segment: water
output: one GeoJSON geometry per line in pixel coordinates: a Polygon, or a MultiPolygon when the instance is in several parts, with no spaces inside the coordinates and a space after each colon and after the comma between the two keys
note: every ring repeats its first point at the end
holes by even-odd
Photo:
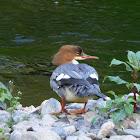
{"type": "Polygon", "coordinates": [[[102,81],[105,75],[117,75],[126,80],[131,81],[129,72],[125,72],[125,66],[108,67],[113,58],[126,61],[127,50],[131,50],[135,52],[140,50],[139,48],[140,42],[139,26],[140,20],[140,13],[139,9],[140,5],[140,0],[132,1],[110,1],[86,0],[78,1],[68,0],[64,1],[60,0],[55,1],[51,0],[44,1],[44,0],[37,1],[31,0],[6,0],[0,2],[0,81],[7,85],[9,80],[13,80],[15,85],[15,93],[20,90],[22,93],[21,102],[25,107],[32,104],[36,106],[40,104],[43,100],[53,97],[61,100],[52,90],[49,85],[49,79],[52,72],[55,68],[51,63],[52,56],[56,53],[61,46],[65,44],[73,44],[81,46],[86,54],[98,56],[100,60],[85,60],[84,62],[94,67],[100,76],[100,84],[101,90],[104,94],[109,90],[113,90],[118,94],[124,94],[130,92],[123,86],[118,86],[114,83],[107,81],[103,84],[102,81]]]}

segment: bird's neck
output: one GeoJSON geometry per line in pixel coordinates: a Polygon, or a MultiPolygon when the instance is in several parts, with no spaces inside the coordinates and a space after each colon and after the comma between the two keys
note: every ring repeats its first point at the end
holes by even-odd
{"type": "Polygon", "coordinates": [[[73,59],[72,62],[74,64],[79,64],[79,62],[77,60],[73,59]]]}

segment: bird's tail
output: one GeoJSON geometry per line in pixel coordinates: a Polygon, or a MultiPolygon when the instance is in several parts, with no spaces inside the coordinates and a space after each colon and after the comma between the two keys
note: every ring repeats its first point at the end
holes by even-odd
{"type": "Polygon", "coordinates": [[[111,98],[107,96],[100,92],[99,97],[104,99],[105,101],[110,100],[111,100],[111,98]]]}

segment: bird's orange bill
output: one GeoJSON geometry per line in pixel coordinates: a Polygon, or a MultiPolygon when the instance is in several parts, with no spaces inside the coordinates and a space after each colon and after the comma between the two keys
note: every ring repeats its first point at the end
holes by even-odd
{"type": "Polygon", "coordinates": [[[87,59],[99,59],[99,57],[87,55],[85,54],[84,54],[80,57],[87,59]]]}

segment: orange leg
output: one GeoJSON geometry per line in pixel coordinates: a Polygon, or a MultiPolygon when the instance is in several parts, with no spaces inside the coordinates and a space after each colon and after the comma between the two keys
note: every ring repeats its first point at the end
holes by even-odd
{"type": "Polygon", "coordinates": [[[84,108],[82,110],[70,111],[69,112],[65,109],[64,111],[68,113],[76,113],[80,114],[85,112],[85,110],[87,102],[85,102],[84,108]]]}
{"type": "Polygon", "coordinates": [[[55,114],[63,112],[63,111],[67,109],[64,109],[65,105],[65,101],[66,101],[64,97],[62,99],[62,104],[61,109],[62,110],[51,113],[48,114],[55,114]]]}
{"type": "Polygon", "coordinates": [[[61,110],[56,112],[50,113],[48,114],[55,114],[63,112],[65,112],[69,114],[72,113],[76,113],[80,114],[85,112],[85,110],[87,102],[85,102],[84,108],[80,110],[73,111],[69,111],[66,109],[65,108],[65,103],[66,101],[64,97],[62,99],[62,105],[61,110]]]}

